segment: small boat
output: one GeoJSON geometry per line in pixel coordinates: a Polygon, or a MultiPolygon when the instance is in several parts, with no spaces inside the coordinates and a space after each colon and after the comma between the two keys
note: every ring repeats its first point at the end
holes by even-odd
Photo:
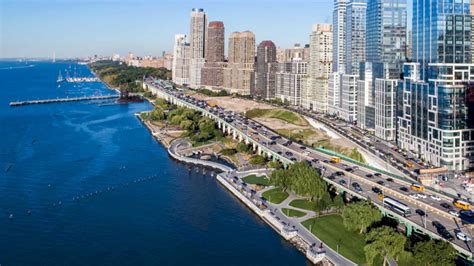
{"type": "Polygon", "coordinates": [[[62,83],[64,80],[61,74],[61,71],[60,71],[57,79],[57,83],[62,83]]]}

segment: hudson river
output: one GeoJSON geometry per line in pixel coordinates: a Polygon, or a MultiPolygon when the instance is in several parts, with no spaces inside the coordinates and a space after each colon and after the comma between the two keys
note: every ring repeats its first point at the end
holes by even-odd
{"type": "Polygon", "coordinates": [[[115,93],[100,83],[63,84],[58,88],[56,80],[60,70],[65,77],[68,68],[70,75],[91,75],[87,67],[71,63],[31,62],[0,62],[0,265],[11,265],[305,265],[306,260],[302,253],[285,241],[218,183],[208,170],[192,168],[172,160],[161,144],[157,143],[133,113],[151,109],[148,103],[115,104],[111,101],[81,102],[13,107],[8,106],[9,101],[110,94],[115,93]]]}

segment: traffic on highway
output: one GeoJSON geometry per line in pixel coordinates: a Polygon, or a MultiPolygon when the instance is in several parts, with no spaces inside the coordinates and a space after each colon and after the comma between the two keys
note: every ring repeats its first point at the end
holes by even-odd
{"type": "Polygon", "coordinates": [[[276,133],[255,121],[248,118],[241,114],[226,110],[218,106],[211,106],[206,102],[186,95],[181,91],[170,89],[165,89],[161,82],[149,79],[145,81],[147,85],[155,87],[180,100],[204,110],[219,118],[270,151],[290,161],[306,161],[313,167],[319,170],[325,180],[340,190],[343,190],[356,197],[370,199],[373,203],[386,210],[401,223],[414,225],[417,229],[451,242],[457,250],[472,260],[473,245],[472,240],[472,225],[474,218],[469,202],[458,201],[432,191],[427,192],[423,186],[392,177],[346,161],[342,161],[339,157],[329,155],[306,146],[301,143],[294,142],[276,133]]]}

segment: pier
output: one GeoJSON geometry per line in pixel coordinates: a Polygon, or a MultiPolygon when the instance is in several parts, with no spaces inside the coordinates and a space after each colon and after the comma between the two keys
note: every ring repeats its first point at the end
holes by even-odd
{"type": "Polygon", "coordinates": [[[59,103],[68,102],[82,101],[91,100],[102,100],[119,98],[121,96],[117,95],[104,95],[100,96],[88,96],[84,97],[64,98],[47,99],[39,100],[21,101],[13,102],[9,102],[11,107],[28,105],[37,104],[59,103]]]}

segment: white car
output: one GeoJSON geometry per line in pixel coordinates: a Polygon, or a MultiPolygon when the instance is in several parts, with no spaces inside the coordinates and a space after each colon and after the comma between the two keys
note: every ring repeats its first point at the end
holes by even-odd
{"type": "Polygon", "coordinates": [[[453,210],[450,210],[449,213],[450,214],[454,216],[459,217],[459,213],[453,210]]]}
{"type": "Polygon", "coordinates": [[[441,200],[441,198],[435,195],[430,195],[430,198],[434,200],[439,201],[441,200]]]}
{"type": "Polygon", "coordinates": [[[416,194],[411,194],[408,196],[414,199],[418,199],[418,195],[416,194]]]}
{"type": "Polygon", "coordinates": [[[462,232],[460,231],[456,233],[456,237],[460,240],[468,242],[472,241],[471,240],[471,238],[462,232]]]}
{"type": "Polygon", "coordinates": [[[421,193],[417,193],[417,196],[420,198],[426,199],[427,197],[425,194],[421,193]]]}

